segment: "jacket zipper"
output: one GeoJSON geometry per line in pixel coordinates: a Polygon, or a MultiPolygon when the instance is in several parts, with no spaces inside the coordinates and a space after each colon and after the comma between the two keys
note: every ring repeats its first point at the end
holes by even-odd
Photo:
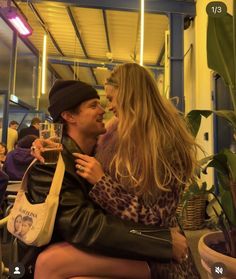
{"type": "Polygon", "coordinates": [[[145,234],[149,232],[149,233],[153,232],[166,231],[164,230],[144,230],[140,231],[136,230],[130,230],[130,233],[134,234],[148,238],[158,240],[164,241],[169,243],[172,244],[172,242],[168,240],[161,238],[153,236],[147,234],[145,234]]]}

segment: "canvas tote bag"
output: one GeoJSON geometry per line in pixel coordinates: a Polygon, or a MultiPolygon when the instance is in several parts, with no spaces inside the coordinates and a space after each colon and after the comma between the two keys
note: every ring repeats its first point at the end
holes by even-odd
{"type": "Polygon", "coordinates": [[[13,207],[9,215],[7,226],[8,231],[27,245],[31,245],[39,247],[45,245],[49,243],[51,239],[55,221],[55,219],[59,202],[59,196],[64,175],[65,170],[65,166],[61,154],[59,154],[59,158],[57,164],[54,176],[51,185],[50,190],[44,203],[33,204],[29,202],[26,195],[27,189],[28,174],[31,168],[36,161],[36,160],[33,161],[26,171],[22,180],[21,187],[17,194],[13,207]]]}

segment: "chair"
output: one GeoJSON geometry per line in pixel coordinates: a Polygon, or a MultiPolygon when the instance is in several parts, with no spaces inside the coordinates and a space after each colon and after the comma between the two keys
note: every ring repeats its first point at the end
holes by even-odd
{"type": "MultiPolygon", "coordinates": [[[[0,278],[2,278],[2,275],[8,275],[9,273],[9,268],[5,267],[5,266],[2,260],[2,252],[1,237],[0,238],[0,278]]],[[[5,217],[1,219],[0,220],[0,229],[1,229],[5,226],[6,226],[8,220],[8,216],[6,217],[5,217]]]]}
{"type": "MultiPolygon", "coordinates": [[[[7,187],[6,188],[4,200],[3,199],[2,205],[3,217],[4,217],[8,216],[11,209],[15,201],[16,196],[19,189],[21,185],[21,181],[8,181],[7,187]]],[[[7,237],[8,233],[6,227],[4,227],[3,230],[3,243],[7,242],[7,237]]]]}
{"type": "Polygon", "coordinates": [[[0,171],[0,184],[1,188],[0,195],[0,204],[3,212],[3,217],[0,221],[0,278],[2,278],[2,275],[8,275],[9,273],[9,268],[5,266],[2,260],[2,237],[5,242],[6,242],[7,236],[7,231],[6,227],[10,210],[14,203],[15,198],[18,190],[20,186],[20,181],[16,181],[12,182],[8,181],[8,177],[1,169],[0,171]]]}

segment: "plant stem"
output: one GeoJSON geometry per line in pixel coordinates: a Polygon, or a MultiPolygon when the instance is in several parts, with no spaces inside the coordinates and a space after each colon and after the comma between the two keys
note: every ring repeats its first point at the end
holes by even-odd
{"type": "MultiPolygon", "coordinates": [[[[229,89],[231,97],[233,108],[233,109],[236,113],[236,87],[230,86],[229,85],[229,89]]],[[[236,74],[236,69],[235,72],[236,74]]]]}
{"type": "MultiPolygon", "coordinates": [[[[236,0],[234,0],[233,3],[233,51],[234,57],[233,56],[234,63],[235,68],[236,66],[236,0]]],[[[232,88],[229,90],[231,91],[230,93],[232,98],[233,106],[234,111],[236,111],[236,69],[234,72],[234,84],[232,88]]]]}
{"type": "MultiPolygon", "coordinates": [[[[236,0],[234,0],[233,3],[233,42],[234,58],[234,66],[236,62],[236,0]]],[[[235,72],[235,83],[236,81],[236,70],[235,72]]]]}
{"type": "Polygon", "coordinates": [[[223,212],[230,227],[230,229],[233,225],[228,216],[226,213],[225,209],[223,207],[221,202],[217,196],[214,192],[210,192],[208,193],[212,194],[220,206],[222,210],[222,212],[223,212]]]}

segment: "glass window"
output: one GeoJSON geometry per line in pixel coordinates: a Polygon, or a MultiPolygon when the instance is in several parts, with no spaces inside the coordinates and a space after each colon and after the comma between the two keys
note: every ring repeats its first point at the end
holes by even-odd
{"type": "Polygon", "coordinates": [[[9,27],[4,21],[1,17],[0,20],[0,90],[8,90],[9,78],[10,63],[11,55],[11,51],[13,35],[13,32],[9,27]]]}
{"type": "Polygon", "coordinates": [[[37,88],[37,61],[38,59],[36,55],[26,46],[22,40],[18,38],[17,49],[17,57],[16,74],[15,95],[21,100],[30,105],[34,107],[36,107],[37,88]]]}

